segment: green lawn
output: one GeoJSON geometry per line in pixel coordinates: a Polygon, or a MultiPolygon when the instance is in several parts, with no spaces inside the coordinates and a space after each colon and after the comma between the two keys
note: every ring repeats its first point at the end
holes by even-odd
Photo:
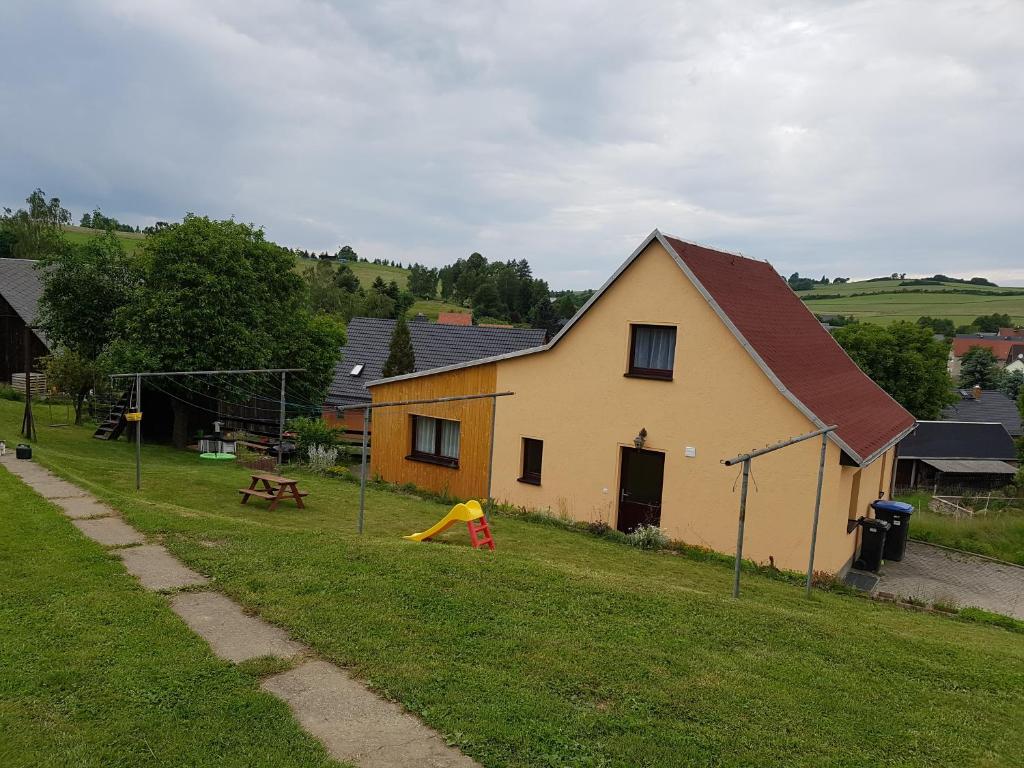
{"type": "MultiPolygon", "coordinates": [[[[809,602],[798,587],[756,575],[745,576],[742,600],[729,598],[731,572],[727,565],[635,550],[613,542],[503,515],[492,520],[497,549],[494,553],[471,550],[464,529],[453,528],[439,543],[414,544],[399,537],[435,522],[446,510],[435,502],[370,488],[365,536],[355,534],[358,486],[295,471],[310,494],[304,512],[286,505],[271,514],[262,503],[240,506],[237,492],[248,472],[235,466],[203,464],[196,456],[153,445],[144,446],[143,491],[133,491],[132,446],[91,440],[86,430],[40,428],[38,460],[98,493],[197,569],[213,576],[218,587],[417,713],[486,766],[671,766],[675,765],[900,766],[1019,765],[1024,749],[1024,636],[997,628],[912,612],[850,596],[820,592],[809,602]]],[[[0,402],[0,435],[14,435],[18,421],[18,404],[0,402]]]]}
{"type": "Polygon", "coordinates": [[[910,536],[914,539],[973,552],[1024,566],[1024,508],[1009,508],[979,514],[972,518],[957,519],[930,511],[928,505],[930,494],[920,493],[907,496],[900,499],[914,505],[916,511],[911,520],[910,536]]]}
{"type": "Polygon", "coordinates": [[[80,535],[61,513],[0,467],[0,667],[0,764],[7,768],[18,766],[100,766],[332,766],[320,746],[297,727],[286,706],[258,689],[258,680],[251,672],[214,659],[203,641],[193,636],[159,596],[145,593],[110,554],[80,535]]]}

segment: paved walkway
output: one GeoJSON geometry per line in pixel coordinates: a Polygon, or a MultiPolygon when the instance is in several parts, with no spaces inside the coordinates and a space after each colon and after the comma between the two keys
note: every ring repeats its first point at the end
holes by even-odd
{"type": "Polygon", "coordinates": [[[952,603],[959,607],[975,607],[1024,620],[1024,568],[933,546],[919,542],[909,541],[904,559],[899,562],[885,562],[876,589],[903,597],[919,598],[932,603],[938,601],[952,603]]]}
{"type": "MultiPolygon", "coordinates": [[[[224,595],[213,591],[179,591],[169,596],[170,607],[200,636],[206,640],[215,654],[234,663],[267,655],[294,661],[294,668],[265,679],[260,687],[286,702],[303,728],[322,742],[333,759],[365,768],[395,768],[414,765],[426,768],[473,768],[479,764],[445,743],[441,736],[396,704],[378,696],[339,666],[314,658],[309,648],[291,639],[284,630],[250,614],[224,595]]],[[[18,460],[10,454],[0,458],[0,463],[64,512],[83,534],[114,551],[144,588],[158,592],[205,586],[207,579],[184,565],[159,544],[146,544],[144,536],[88,493],[30,461],[18,460]]]]}

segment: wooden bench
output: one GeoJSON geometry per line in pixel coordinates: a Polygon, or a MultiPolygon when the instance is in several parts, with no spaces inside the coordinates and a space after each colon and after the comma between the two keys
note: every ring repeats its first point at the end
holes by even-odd
{"type": "Polygon", "coordinates": [[[267,473],[252,473],[250,487],[238,490],[243,495],[240,503],[245,504],[253,496],[271,501],[268,510],[273,511],[281,500],[294,499],[299,509],[304,508],[303,497],[308,496],[308,492],[297,490],[298,480],[291,479],[267,473]],[[263,487],[257,488],[261,483],[263,487]]]}

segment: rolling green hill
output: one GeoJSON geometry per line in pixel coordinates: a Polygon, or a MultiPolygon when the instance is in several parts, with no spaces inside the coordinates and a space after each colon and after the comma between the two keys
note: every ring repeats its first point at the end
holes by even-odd
{"type": "MultiPolygon", "coordinates": [[[[66,226],[64,229],[64,236],[69,242],[76,243],[80,243],[97,236],[104,234],[102,230],[88,228],[77,226],[66,226]]],[[[122,242],[125,248],[129,252],[134,252],[146,237],[141,233],[117,232],[115,233],[122,242]]]]}
{"type": "Polygon", "coordinates": [[[970,323],[977,316],[1004,312],[1019,322],[1024,322],[1024,288],[1001,288],[952,282],[921,286],[903,286],[900,279],[879,281],[863,281],[834,285],[820,285],[811,290],[797,292],[812,311],[818,314],[833,314],[852,315],[865,322],[886,323],[898,320],[914,320],[922,316],[949,318],[957,325],[970,323]]]}

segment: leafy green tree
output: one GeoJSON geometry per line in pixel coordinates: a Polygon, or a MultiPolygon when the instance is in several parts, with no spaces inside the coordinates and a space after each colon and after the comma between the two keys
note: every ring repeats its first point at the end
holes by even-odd
{"type": "Polygon", "coordinates": [[[4,208],[0,221],[0,229],[5,233],[2,239],[9,254],[12,258],[35,259],[42,259],[56,254],[68,246],[63,236],[63,227],[71,223],[71,213],[63,208],[59,198],[55,197],[47,199],[43,190],[37,189],[26,198],[26,208],[13,211],[9,208],[4,208]]]}
{"type": "Polygon", "coordinates": [[[1002,391],[1011,399],[1016,401],[1024,391],[1024,371],[1015,370],[1008,373],[1004,372],[1001,387],[1002,391]]]}
{"type": "Polygon", "coordinates": [[[981,332],[992,333],[996,333],[1002,327],[1014,327],[1013,319],[1007,314],[1003,313],[992,313],[994,314],[979,316],[970,324],[981,332]]]}
{"type": "Polygon", "coordinates": [[[382,376],[389,377],[415,372],[415,357],[409,328],[404,316],[399,316],[395,325],[390,343],[389,354],[382,369],[382,376]]]}
{"type": "Polygon", "coordinates": [[[347,264],[340,264],[333,274],[333,281],[336,287],[345,292],[350,293],[361,293],[361,288],[358,278],[347,264]]]}
{"type": "Polygon", "coordinates": [[[553,307],[550,299],[545,298],[538,302],[529,315],[529,322],[532,328],[541,328],[545,330],[547,339],[551,339],[559,330],[559,319],[553,307]]]}
{"type": "MultiPolygon", "coordinates": [[[[314,317],[307,307],[302,278],[293,271],[294,259],[288,252],[265,239],[262,229],[232,221],[218,221],[190,214],[182,221],[150,234],[140,249],[145,252],[147,271],[141,286],[115,315],[115,339],[107,352],[111,368],[123,371],[198,370],[291,367],[307,369],[291,377],[290,392],[314,403],[322,401],[344,338],[339,323],[325,316],[314,317]]],[[[183,448],[189,432],[191,407],[174,399],[174,444],[183,448]]]]}
{"type": "Polygon", "coordinates": [[[854,323],[834,330],[834,337],[863,371],[918,419],[937,419],[943,407],[953,402],[952,383],[947,372],[948,343],[934,340],[931,330],[910,322],[903,321],[884,326],[866,323],[854,323]]]}
{"type": "Polygon", "coordinates": [[[555,313],[559,319],[567,319],[575,315],[579,308],[570,292],[566,292],[559,295],[553,306],[555,313]]]}
{"type": "Polygon", "coordinates": [[[97,360],[87,358],[65,347],[61,347],[54,353],[41,359],[46,376],[48,386],[55,387],[60,391],[71,395],[74,403],[76,426],[82,423],[83,407],[90,391],[97,385],[104,373],[101,365],[97,360]]]}
{"type": "Polygon", "coordinates": [[[90,361],[97,359],[115,335],[115,316],[118,310],[129,302],[141,284],[145,270],[142,258],[127,253],[118,237],[110,231],[77,244],[63,248],[43,259],[40,274],[43,291],[39,304],[39,323],[51,340],[90,361]]]}
{"type": "Polygon", "coordinates": [[[984,389],[993,389],[998,387],[1001,382],[1003,372],[999,366],[996,356],[989,347],[973,346],[961,357],[960,372],[960,386],[965,388],[980,386],[984,389]]]}
{"type": "Polygon", "coordinates": [[[478,318],[482,316],[491,316],[497,318],[505,317],[505,309],[501,302],[496,286],[491,282],[483,282],[478,287],[472,297],[472,306],[474,313],[478,318]]]}
{"type": "Polygon", "coordinates": [[[947,337],[951,337],[956,334],[956,329],[952,320],[948,318],[939,318],[928,316],[923,316],[918,318],[917,322],[920,326],[931,329],[933,333],[941,334],[947,337]]]}
{"type": "Polygon", "coordinates": [[[395,317],[395,302],[385,294],[375,290],[368,291],[357,312],[357,315],[374,318],[391,318],[395,317]]]}
{"type": "Polygon", "coordinates": [[[438,270],[417,263],[411,265],[408,281],[408,288],[414,297],[425,299],[433,299],[437,295],[438,275],[438,270]]]}

